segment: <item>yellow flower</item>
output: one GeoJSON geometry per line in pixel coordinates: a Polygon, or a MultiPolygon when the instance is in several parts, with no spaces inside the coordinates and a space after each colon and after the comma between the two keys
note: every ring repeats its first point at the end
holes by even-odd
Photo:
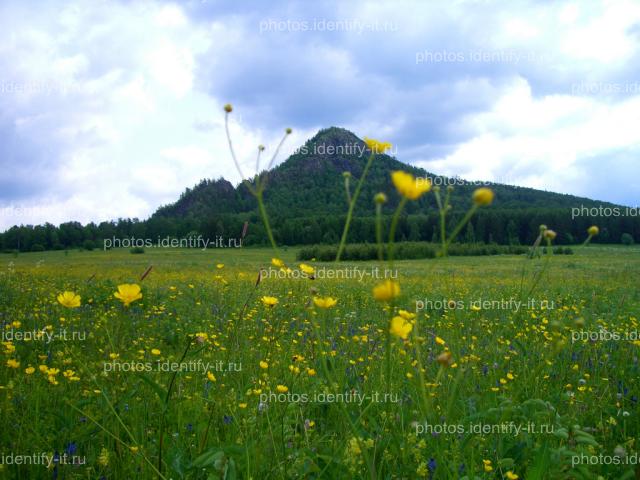
{"type": "Polygon", "coordinates": [[[276,390],[280,393],[287,393],[289,389],[288,388],[287,386],[281,385],[277,385],[276,390]]]}
{"type": "Polygon", "coordinates": [[[403,339],[407,338],[413,327],[413,325],[405,320],[402,316],[394,316],[391,321],[389,332],[394,335],[403,339]]]}
{"type": "Polygon", "coordinates": [[[483,460],[484,468],[485,472],[489,472],[493,471],[492,462],[489,460],[483,460]]]}
{"type": "Polygon", "coordinates": [[[557,235],[555,231],[548,229],[544,231],[543,235],[546,239],[551,240],[555,239],[557,235]]]}
{"type": "Polygon", "coordinates": [[[388,301],[399,296],[400,294],[400,288],[399,283],[388,279],[382,283],[378,285],[373,288],[373,295],[376,300],[383,301],[388,301]]]}
{"type": "Polygon", "coordinates": [[[491,204],[494,198],[494,193],[491,189],[484,187],[475,190],[472,196],[473,201],[476,205],[481,206],[487,206],[491,204]]]}
{"type": "Polygon", "coordinates": [[[233,109],[232,105],[228,103],[224,105],[224,111],[227,113],[231,113],[233,109]]]}
{"type": "Polygon", "coordinates": [[[383,153],[392,147],[392,144],[388,142],[381,142],[377,140],[366,137],[365,136],[363,140],[367,147],[374,153],[383,153]]]}
{"type": "Polygon", "coordinates": [[[348,445],[348,449],[349,453],[353,456],[357,456],[362,454],[361,449],[357,438],[353,437],[349,440],[348,445]]]}
{"type": "Polygon", "coordinates": [[[161,354],[161,351],[159,349],[155,348],[151,350],[151,354],[156,356],[161,354]]]}
{"type": "Polygon", "coordinates": [[[591,236],[595,236],[599,234],[599,227],[598,227],[594,225],[594,226],[589,227],[587,231],[590,237],[591,236]]]}
{"type": "Polygon", "coordinates": [[[25,369],[25,373],[28,375],[30,375],[34,373],[35,372],[35,368],[30,366],[25,369]]]}
{"type": "Polygon", "coordinates": [[[311,368],[307,369],[307,374],[310,376],[315,376],[316,374],[316,370],[311,368]]]}
{"type": "Polygon", "coordinates": [[[259,364],[260,368],[265,369],[267,369],[269,367],[268,363],[264,361],[260,361],[259,364]]]}
{"type": "Polygon", "coordinates": [[[301,271],[308,275],[312,275],[315,273],[315,269],[313,267],[306,264],[300,264],[299,267],[301,271]]]}
{"type": "Polygon", "coordinates": [[[406,320],[411,320],[415,318],[416,316],[416,314],[401,309],[398,313],[400,316],[406,320]]]}
{"type": "Polygon", "coordinates": [[[453,361],[452,355],[450,351],[446,351],[436,356],[436,360],[440,365],[444,367],[448,367],[452,366],[454,362],[453,361]]]}
{"type": "Polygon", "coordinates": [[[506,478],[510,480],[518,480],[519,478],[519,476],[511,471],[507,471],[506,474],[506,478]]]}
{"type": "Polygon", "coordinates": [[[435,338],[436,343],[440,345],[445,345],[446,342],[441,338],[437,336],[435,338]]]}
{"type": "Polygon", "coordinates": [[[272,258],[271,262],[273,266],[277,267],[278,268],[283,268],[285,264],[284,263],[283,261],[277,258],[272,258]]]}
{"type": "Polygon", "coordinates": [[[247,407],[247,403],[239,403],[238,406],[241,409],[246,409],[247,407]]]}
{"type": "Polygon", "coordinates": [[[216,378],[211,372],[207,372],[207,376],[208,380],[212,382],[216,382],[216,378]]]}
{"type": "Polygon", "coordinates": [[[106,448],[102,448],[102,449],[99,456],[98,457],[98,464],[104,467],[108,466],[109,462],[109,452],[106,448]]]}
{"type": "Polygon", "coordinates": [[[133,453],[137,453],[139,451],[139,447],[135,446],[131,446],[129,447],[131,452],[133,453]]]}
{"type": "Polygon", "coordinates": [[[222,269],[224,268],[224,264],[220,263],[219,262],[216,266],[217,269],[222,269]]]}
{"type": "Polygon", "coordinates": [[[6,365],[7,367],[16,369],[20,367],[20,362],[14,359],[8,359],[6,363],[6,365]]]}
{"type": "Polygon", "coordinates": [[[264,305],[268,307],[272,307],[276,305],[278,303],[278,299],[276,297],[266,296],[261,297],[261,301],[264,305]]]}
{"type": "Polygon", "coordinates": [[[81,297],[73,292],[70,291],[66,291],[58,295],[57,299],[60,304],[68,308],[78,308],[81,304],[81,297]]]}
{"type": "Polygon", "coordinates": [[[422,178],[416,179],[412,174],[402,171],[394,171],[392,174],[392,181],[399,194],[408,199],[415,200],[431,189],[431,182],[427,179],[422,178]]]}
{"type": "Polygon", "coordinates": [[[332,307],[336,305],[337,301],[338,300],[331,297],[313,297],[313,299],[314,305],[320,308],[324,308],[327,309],[332,307]]]}
{"type": "Polygon", "coordinates": [[[118,292],[114,292],[114,297],[118,299],[123,302],[124,306],[129,306],[129,304],[133,302],[142,298],[141,289],[139,285],[135,284],[123,284],[118,286],[118,292]]]}

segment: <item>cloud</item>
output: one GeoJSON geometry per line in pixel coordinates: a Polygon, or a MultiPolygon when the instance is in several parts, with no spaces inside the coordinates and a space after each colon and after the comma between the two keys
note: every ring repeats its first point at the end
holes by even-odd
{"type": "Polygon", "coordinates": [[[204,177],[240,181],[227,150],[221,105],[229,101],[235,105],[231,127],[243,170],[252,174],[258,143],[273,150],[286,126],[295,128],[282,154],[290,153],[319,129],[333,125],[394,142],[400,160],[417,164],[437,173],[503,181],[634,205],[638,203],[638,134],[640,7],[635,1],[605,2],[423,2],[411,1],[290,3],[186,1],[98,2],[67,0],[39,2],[38,9],[14,0],[0,4],[0,25],[5,39],[0,45],[0,198],[0,229],[19,223],[103,220],[131,216],[144,218],[204,177]]]}

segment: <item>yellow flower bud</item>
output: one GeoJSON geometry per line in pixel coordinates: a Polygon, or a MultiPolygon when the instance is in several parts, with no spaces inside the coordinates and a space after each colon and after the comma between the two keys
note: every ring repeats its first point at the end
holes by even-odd
{"type": "Polygon", "coordinates": [[[374,202],[377,204],[383,204],[387,202],[387,197],[384,193],[380,192],[381,193],[377,193],[374,197],[374,202]]]}
{"type": "Polygon", "coordinates": [[[494,193],[491,189],[484,187],[475,190],[472,197],[475,204],[479,206],[487,206],[491,204],[494,198],[494,193]]]}

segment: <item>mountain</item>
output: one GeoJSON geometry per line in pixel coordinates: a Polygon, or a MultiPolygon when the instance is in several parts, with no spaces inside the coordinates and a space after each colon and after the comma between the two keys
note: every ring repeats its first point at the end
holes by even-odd
{"type": "MultiPolygon", "coordinates": [[[[349,171],[352,176],[351,185],[352,191],[361,175],[369,156],[365,143],[350,131],[340,128],[332,127],[320,131],[285,161],[268,173],[268,185],[265,191],[265,202],[270,213],[274,215],[283,214],[290,218],[305,217],[330,214],[341,215],[345,213],[346,205],[343,172],[349,171]]],[[[176,203],[161,208],[153,215],[162,217],[187,216],[202,218],[207,216],[251,212],[256,208],[256,203],[242,183],[236,190],[227,180],[220,179],[215,181],[205,180],[192,189],[188,189],[176,203]]],[[[360,215],[373,215],[373,196],[380,191],[386,193],[390,201],[384,209],[390,214],[399,199],[390,180],[390,172],[397,170],[409,171],[418,177],[430,178],[434,184],[454,186],[451,203],[454,209],[468,209],[471,194],[477,185],[454,178],[443,177],[403,163],[387,154],[377,155],[368,175],[355,212],[360,215]]],[[[493,208],[503,209],[569,208],[576,206],[614,205],[575,196],[507,185],[496,184],[491,186],[497,194],[493,208]]],[[[408,213],[417,213],[429,207],[436,208],[434,195],[426,195],[417,202],[411,202],[407,207],[408,213]]]]}
{"type": "MultiPolygon", "coordinates": [[[[253,197],[243,183],[236,187],[224,179],[206,180],[186,190],[175,203],[161,207],[148,220],[126,219],[82,226],[79,222],[67,222],[60,225],[16,226],[0,234],[0,251],[25,251],[100,246],[103,239],[155,239],[168,236],[180,238],[198,234],[211,240],[223,237],[236,241],[248,224],[248,234],[243,240],[243,245],[266,244],[267,237],[253,197]]],[[[347,208],[343,172],[350,172],[352,193],[370,155],[363,141],[351,132],[341,128],[332,127],[320,131],[280,165],[265,173],[268,181],[264,196],[275,239],[281,245],[297,245],[338,242],[343,229],[347,208]]],[[[494,183],[495,201],[491,206],[479,210],[459,237],[461,241],[509,244],[531,244],[538,234],[540,225],[544,224],[558,232],[556,243],[569,244],[582,242],[589,226],[595,224],[600,227],[600,235],[592,241],[609,243],[640,241],[640,218],[621,215],[572,218],[572,208],[610,207],[624,209],[612,204],[569,195],[494,183]]],[[[370,170],[358,201],[349,235],[349,242],[373,242],[375,238],[374,195],[383,191],[390,200],[383,207],[383,221],[387,223],[399,200],[390,179],[390,173],[395,170],[409,171],[417,177],[429,177],[434,185],[453,186],[449,227],[453,226],[469,207],[476,184],[437,175],[403,163],[390,155],[377,155],[370,170]]],[[[417,201],[408,203],[397,227],[397,240],[438,241],[439,219],[434,194],[427,194],[417,201]]]]}
{"type": "MultiPolygon", "coordinates": [[[[340,236],[347,207],[343,173],[351,172],[351,192],[361,175],[369,156],[365,143],[351,132],[342,128],[332,127],[320,131],[280,165],[267,172],[268,183],[264,196],[276,239],[283,244],[335,243],[340,236]]],[[[571,208],[615,205],[575,196],[501,184],[492,184],[497,197],[490,207],[481,209],[463,234],[463,240],[504,243],[530,243],[537,235],[541,223],[559,231],[558,243],[575,243],[584,237],[586,229],[596,221],[601,227],[600,241],[619,242],[624,232],[640,240],[640,221],[635,218],[615,218],[593,219],[586,217],[571,218],[571,208]]],[[[175,203],[160,208],[148,221],[152,230],[166,231],[167,224],[178,225],[175,235],[196,232],[205,235],[237,235],[245,221],[250,223],[250,234],[244,243],[264,243],[266,239],[255,201],[243,183],[235,188],[225,179],[203,181],[192,189],[187,189],[175,203]]],[[[350,242],[369,242],[374,240],[374,194],[384,192],[389,200],[382,210],[388,220],[400,199],[390,180],[390,173],[395,170],[409,171],[417,177],[429,177],[434,185],[442,185],[443,194],[448,184],[454,186],[451,196],[451,225],[469,208],[472,192],[479,186],[475,183],[440,176],[406,164],[391,156],[377,155],[370,170],[355,209],[356,216],[350,234],[350,242]]],[[[414,202],[409,202],[398,228],[399,240],[435,240],[438,219],[435,195],[428,194],[414,202]]]]}

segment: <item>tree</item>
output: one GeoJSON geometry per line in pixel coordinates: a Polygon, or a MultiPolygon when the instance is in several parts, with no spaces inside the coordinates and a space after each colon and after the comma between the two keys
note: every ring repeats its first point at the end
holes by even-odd
{"type": "Polygon", "coordinates": [[[472,221],[467,224],[466,230],[464,236],[464,242],[467,243],[476,243],[475,229],[474,229],[472,221]]]}

